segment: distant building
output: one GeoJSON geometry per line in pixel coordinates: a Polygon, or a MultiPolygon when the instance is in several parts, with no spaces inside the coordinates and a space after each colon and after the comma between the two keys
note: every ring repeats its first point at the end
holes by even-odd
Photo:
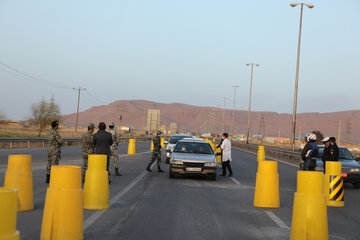
{"type": "Polygon", "coordinates": [[[156,109],[148,109],[147,124],[147,128],[149,132],[155,131],[160,128],[160,110],[156,109]]]}
{"type": "Polygon", "coordinates": [[[178,131],[177,123],[170,123],[170,132],[168,133],[172,134],[176,134],[178,131]]]}

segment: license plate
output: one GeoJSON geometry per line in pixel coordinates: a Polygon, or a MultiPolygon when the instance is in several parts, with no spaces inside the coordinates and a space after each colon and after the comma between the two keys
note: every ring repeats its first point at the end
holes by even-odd
{"type": "Polygon", "coordinates": [[[186,171],[193,172],[200,172],[201,170],[201,168],[186,168],[186,171]]]}

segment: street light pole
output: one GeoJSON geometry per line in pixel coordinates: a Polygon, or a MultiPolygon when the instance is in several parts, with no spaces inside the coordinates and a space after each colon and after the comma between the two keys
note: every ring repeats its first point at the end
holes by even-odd
{"type": "Polygon", "coordinates": [[[235,107],[236,103],[236,88],[240,86],[236,85],[235,85],[231,87],[235,88],[234,89],[234,97],[233,110],[232,123],[231,127],[232,125],[232,134],[233,134],[235,133],[234,120],[235,107]]]}
{"type": "Polygon", "coordinates": [[[297,103],[298,85],[299,69],[300,53],[301,37],[302,23],[303,5],[304,5],[311,9],[312,7],[313,9],[314,5],[305,3],[291,3],[290,6],[292,7],[296,7],[297,5],[301,5],[300,17],[299,32],[298,44],[297,55],[296,75],[295,84],[294,96],[293,113],[292,128],[291,139],[292,147],[292,151],[295,151],[295,139],[296,119],[297,103]]]}
{"type": "Polygon", "coordinates": [[[226,132],[225,129],[225,111],[226,105],[227,97],[222,97],[224,101],[223,112],[223,116],[222,127],[222,131],[223,133],[226,132]]]}
{"type": "Polygon", "coordinates": [[[251,106],[251,101],[252,89],[253,73],[253,69],[254,65],[257,66],[259,66],[259,64],[253,63],[249,63],[245,65],[247,66],[251,65],[251,76],[250,87],[249,102],[248,119],[248,124],[246,140],[246,144],[250,143],[249,142],[250,128],[250,122],[251,106]]]}

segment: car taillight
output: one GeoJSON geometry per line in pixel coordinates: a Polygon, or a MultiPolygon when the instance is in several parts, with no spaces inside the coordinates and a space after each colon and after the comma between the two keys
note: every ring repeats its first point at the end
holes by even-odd
{"type": "Polygon", "coordinates": [[[342,173],[342,177],[347,177],[347,173],[342,173]]]}

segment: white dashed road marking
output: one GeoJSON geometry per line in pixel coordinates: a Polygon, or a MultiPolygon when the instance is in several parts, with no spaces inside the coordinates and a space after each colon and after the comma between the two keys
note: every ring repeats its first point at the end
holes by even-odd
{"type": "Polygon", "coordinates": [[[270,211],[265,211],[266,214],[281,228],[283,228],[289,230],[291,229],[279,218],[272,212],[270,211]]]}

